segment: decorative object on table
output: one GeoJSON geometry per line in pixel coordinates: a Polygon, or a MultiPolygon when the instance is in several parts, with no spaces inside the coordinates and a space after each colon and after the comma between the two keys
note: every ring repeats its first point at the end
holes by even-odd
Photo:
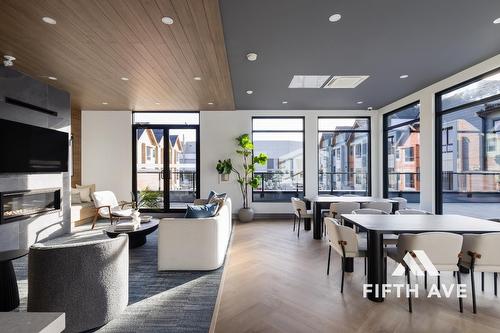
{"type": "Polygon", "coordinates": [[[140,217],[141,223],[146,223],[150,222],[150,221],[153,217],[154,216],[147,215],[143,215],[141,216],[140,217]]]}
{"type": "Polygon", "coordinates": [[[231,159],[226,159],[224,160],[219,160],[217,164],[216,169],[219,174],[220,178],[220,181],[224,181],[225,182],[229,181],[229,176],[232,171],[233,167],[232,164],[231,159]]]}
{"type": "Polygon", "coordinates": [[[216,167],[218,172],[222,171],[227,173],[227,168],[231,166],[231,172],[235,173],[242,194],[243,202],[243,206],[239,211],[238,215],[241,222],[248,222],[253,220],[254,214],[253,209],[249,207],[248,194],[249,186],[254,189],[259,187],[261,180],[259,176],[254,176],[254,173],[256,164],[263,165],[267,162],[268,158],[266,154],[261,153],[257,156],[253,156],[254,145],[248,134],[243,134],[236,138],[237,146],[236,153],[242,157],[242,168],[244,169],[238,171],[232,164],[231,160],[227,159],[218,163],[216,167]]]}

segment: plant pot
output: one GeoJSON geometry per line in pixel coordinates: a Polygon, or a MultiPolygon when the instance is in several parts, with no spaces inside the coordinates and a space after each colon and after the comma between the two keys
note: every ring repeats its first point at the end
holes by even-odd
{"type": "Polygon", "coordinates": [[[241,208],[238,213],[238,217],[240,222],[249,222],[253,220],[254,216],[254,210],[251,208],[241,208]]]}
{"type": "Polygon", "coordinates": [[[220,175],[221,177],[221,181],[227,182],[228,180],[229,182],[229,174],[222,174],[220,175]]]}

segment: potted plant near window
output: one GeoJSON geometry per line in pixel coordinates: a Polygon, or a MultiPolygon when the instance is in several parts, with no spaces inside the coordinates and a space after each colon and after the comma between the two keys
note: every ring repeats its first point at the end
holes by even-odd
{"type": "Polygon", "coordinates": [[[253,209],[249,206],[248,193],[249,187],[255,189],[259,187],[261,181],[260,177],[254,175],[255,167],[257,165],[265,165],[268,159],[268,155],[261,153],[257,156],[253,156],[254,145],[248,134],[243,134],[237,138],[236,137],[237,147],[236,153],[242,157],[242,170],[237,170],[232,164],[230,159],[222,160],[224,161],[219,160],[216,168],[220,175],[226,174],[229,175],[229,173],[234,172],[242,194],[243,202],[243,206],[239,211],[238,216],[240,221],[247,222],[253,220],[254,214],[253,209]]]}
{"type": "Polygon", "coordinates": [[[227,159],[225,160],[219,160],[217,164],[216,168],[220,176],[222,181],[227,181],[229,180],[229,176],[233,169],[231,159],[227,159]]]}

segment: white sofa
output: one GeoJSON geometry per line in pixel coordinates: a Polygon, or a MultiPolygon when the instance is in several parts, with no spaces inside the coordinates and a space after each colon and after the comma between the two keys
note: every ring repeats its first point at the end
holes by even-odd
{"type": "Polygon", "coordinates": [[[159,226],[158,245],[158,270],[211,270],[219,268],[223,263],[230,238],[232,227],[232,218],[231,199],[227,198],[225,204],[220,208],[219,212],[216,216],[209,218],[167,218],[161,219],[159,226]]]}

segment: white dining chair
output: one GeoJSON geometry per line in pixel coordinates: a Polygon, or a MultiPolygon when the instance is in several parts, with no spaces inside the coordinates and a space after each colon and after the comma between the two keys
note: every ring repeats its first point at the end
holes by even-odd
{"type": "MultiPolygon", "coordinates": [[[[403,260],[404,256],[409,252],[412,257],[416,258],[415,250],[422,250],[427,256],[438,272],[445,271],[455,272],[460,285],[461,281],[459,270],[459,263],[463,240],[462,236],[454,233],[438,232],[427,232],[418,234],[400,234],[396,248],[390,248],[386,249],[388,257],[405,266],[405,273],[409,287],[411,283],[410,272],[408,267],[403,260]]],[[[409,312],[412,312],[412,305],[411,294],[409,294],[408,301],[409,312]]],[[[462,298],[459,297],[459,306],[460,312],[463,312],[463,307],[462,298]]],[[[427,274],[425,274],[425,288],[427,288],[427,274]]],[[[438,289],[440,284],[440,278],[438,274],[438,289]]],[[[424,267],[419,264],[420,268],[426,272],[424,267]]]]}
{"type": "Polygon", "coordinates": [[[383,211],[388,214],[391,214],[393,209],[393,205],[391,202],[379,201],[376,201],[372,202],[367,202],[362,204],[361,206],[362,208],[366,208],[375,209],[383,211]]]}
{"type": "Polygon", "coordinates": [[[360,204],[356,202],[339,202],[337,203],[331,203],[330,205],[329,212],[329,216],[327,217],[331,217],[337,219],[342,223],[341,214],[351,214],[353,210],[360,209],[360,204]]]}
{"type": "Polygon", "coordinates": [[[294,212],[294,220],[293,231],[295,231],[295,227],[296,221],[298,221],[297,236],[299,239],[300,235],[300,226],[301,220],[306,219],[311,219],[313,218],[313,214],[312,210],[307,210],[306,205],[306,203],[302,200],[298,198],[292,196],[291,201],[294,212]]]}
{"type": "Polygon", "coordinates": [[[398,210],[402,210],[407,208],[407,199],[406,199],[402,197],[392,197],[394,198],[390,198],[390,199],[398,202],[398,210]]]}
{"type": "MultiPolygon", "coordinates": [[[[365,215],[388,215],[390,214],[385,211],[381,210],[372,208],[363,208],[352,211],[352,214],[365,215]]],[[[398,239],[398,235],[392,234],[384,234],[383,237],[384,237],[383,242],[384,246],[392,245],[396,245],[398,239]]]]}
{"type": "Polygon", "coordinates": [[[342,274],[341,283],[341,294],[343,292],[345,269],[345,260],[348,258],[352,258],[361,257],[365,258],[365,268],[366,266],[366,257],[367,253],[366,248],[366,244],[363,245],[359,244],[358,238],[353,228],[340,225],[338,220],[328,217],[325,220],[327,231],[327,237],[329,248],[327,268],[327,275],[329,275],[331,258],[332,247],[342,258],[341,263],[342,274]]]}
{"type": "Polygon", "coordinates": [[[398,210],[394,213],[397,215],[431,215],[433,214],[424,210],[414,209],[404,209],[402,210],[398,210]]]}
{"type": "Polygon", "coordinates": [[[486,233],[484,234],[464,234],[462,250],[463,256],[461,261],[461,265],[466,268],[470,269],[473,309],[473,313],[477,313],[474,272],[481,272],[482,287],[482,291],[484,291],[484,272],[494,273],[494,294],[497,295],[497,272],[500,272],[500,256],[498,256],[500,240],[500,233],[486,233]]]}

